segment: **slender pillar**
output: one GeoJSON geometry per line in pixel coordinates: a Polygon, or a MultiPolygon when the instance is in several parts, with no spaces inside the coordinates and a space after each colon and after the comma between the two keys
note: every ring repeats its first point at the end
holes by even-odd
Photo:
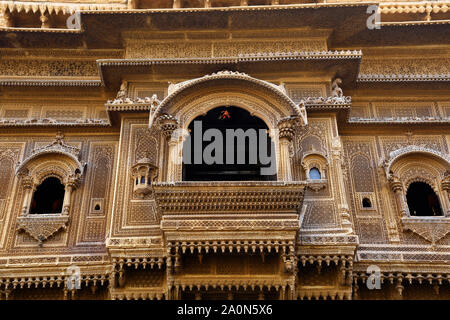
{"type": "Polygon", "coordinates": [[[342,228],[347,229],[350,233],[354,231],[350,219],[349,209],[346,194],[343,170],[342,169],[343,164],[342,157],[342,144],[339,136],[335,136],[332,141],[332,161],[334,170],[335,170],[338,189],[337,191],[339,198],[339,212],[341,220],[341,224],[342,228]]]}
{"type": "Polygon", "coordinates": [[[175,182],[177,178],[176,174],[177,170],[177,167],[180,162],[179,148],[178,148],[180,141],[179,136],[173,133],[178,127],[178,123],[176,119],[169,115],[164,115],[159,118],[160,127],[167,141],[168,151],[167,174],[166,182],[175,182]]]}
{"type": "Polygon", "coordinates": [[[71,195],[73,190],[73,186],[69,184],[67,184],[65,190],[66,188],[64,197],[63,204],[62,214],[67,215],[69,214],[70,205],[71,199],[71,195]]]}
{"type": "Polygon", "coordinates": [[[391,176],[388,180],[389,180],[390,186],[395,195],[395,198],[398,210],[400,210],[400,213],[402,217],[407,216],[409,211],[407,208],[406,202],[404,201],[403,190],[403,186],[401,182],[395,176],[391,176]]]}
{"type": "Polygon", "coordinates": [[[445,203],[446,208],[444,208],[442,209],[446,211],[442,213],[447,217],[449,217],[450,215],[450,175],[446,175],[444,179],[441,181],[441,185],[443,190],[443,194],[444,198],[442,202],[443,206],[445,203]]]}
{"type": "Polygon", "coordinates": [[[24,190],[24,194],[22,210],[22,215],[26,215],[29,214],[30,208],[31,203],[34,190],[33,185],[32,177],[28,176],[29,175],[26,175],[22,176],[22,183],[24,190]]]}
{"type": "Polygon", "coordinates": [[[279,176],[278,180],[285,181],[292,181],[292,172],[290,156],[290,148],[292,140],[294,136],[294,127],[295,119],[291,118],[286,118],[279,121],[278,125],[279,135],[279,176]]]}

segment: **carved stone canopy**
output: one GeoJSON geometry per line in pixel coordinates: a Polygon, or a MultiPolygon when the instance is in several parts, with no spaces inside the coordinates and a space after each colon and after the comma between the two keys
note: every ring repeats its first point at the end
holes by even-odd
{"type": "Polygon", "coordinates": [[[80,149],[76,147],[65,144],[64,137],[61,132],[58,132],[56,137],[54,141],[48,145],[41,147],[35,148],[30,154],[30,155],[17,165],[16,170],[16,174],[22,173],[31,162],[40,157],[44,155],[49,155],[53,154],[58,155],[62,155],[67,157],[73,162],[74,166],[73,174],[78,174],[82,175],[85,167],[85,163],[80,162],[79,158],[80,156],[80,149]]]}
{"type": "Polygon", "coordinates": [[[418,153],[416,154],[421,154],[431,156],[440,160],[450,167],[450,159],[448,156],[444,155],[439,152],[435,150],[419,146],[409,145],[409,146],[392,151],[389,155],[389,159],[382,159],[380,162],[380,166],[384,168],[388,180],[392,174],[392,167],[395,162],[401,158],[408,155],[418,153]]]}

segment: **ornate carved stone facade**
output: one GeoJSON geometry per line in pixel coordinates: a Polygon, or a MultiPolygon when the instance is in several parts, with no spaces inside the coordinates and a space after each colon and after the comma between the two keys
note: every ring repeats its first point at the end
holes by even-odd
{"type": "Polygon", "coordinates": [[[306,1],[186,0],[97,1],[91,3],[2,1],[0,5],[0,299],[450,299],[450,139],[449,2],[380,3],[381,29],[367,29],[368,4],[344,0],[331,4],[306,1]],[[263,122],[274,148],[275,179],[256,181],[187,181],[183,164],[184,147],[192,122],[217,108],[238,107],[263,122]],[[64,196],[37,214],[36,209],[39,189],[48,180],[58,182],[64,196]],[[434,215],[418,215],[409,191],[416,186],[426,186],[434,215]],[[375,268],[382,284],[380,290],[368,290],[375,268]]]}

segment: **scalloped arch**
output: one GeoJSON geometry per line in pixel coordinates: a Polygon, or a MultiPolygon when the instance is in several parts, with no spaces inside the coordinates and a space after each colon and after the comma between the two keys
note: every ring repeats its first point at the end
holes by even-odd
{"type": "Polygon", "coordinates": [[[25,159],[23,162],[18,165],[15,171],[16,175],[31,162],[42,156],[47,155],[56,154],[66,156],[68,157],[76,163],[77,169],[79,169],[81,174],[83,173],[84,169],[84,165],[73,155],[71,153],[60,150],[44,150],[42,151],[34,154],[25,159]]]}
{"type": "Polygon", "coordinates": [[[427,148],[416,146],[410,146],[393,151],[389,154],[389,158],[384,164],[385,169],[387,176],[391,170],[392,166],[400,159],[409,155],[418,154],[424,154],[438,159],[439,160],[444,162],[447,167],[450,167],[450,158],[435,150],[427,148]]]}
{"type": "Polygon", "coordinates": [[[210,82],[212,83],[219,80],[229,80],[242,81],[254,85],[260,89],[265,91],[283,103],[286,110],[291,110],[291,114],[286,113],[285,116],[295,115],[300,117],[305,125],[307,124],[306,112],[303,104],[298,105],[287,95],[283,87],[278,86],[269,82],[252,77],[244,73],[225,71],[224,71],[186,81],[173,85],[173,84],[169,86],[169,93],[154,111],[154,112],[150,114],[150,121],[149,126],[152,126],[154,119],[182,93],[187,90],[206,83],[210,82]]]}

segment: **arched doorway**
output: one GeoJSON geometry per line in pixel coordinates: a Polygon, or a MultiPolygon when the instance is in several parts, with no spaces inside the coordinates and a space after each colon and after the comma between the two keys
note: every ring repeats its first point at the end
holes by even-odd
{"type": "Polygon", "coordinates": [[[189,124],[188,129],[190,136],[184,143],[183,150],[183,180],[188,181],[272,181],[277,179],[274,146],[268,134],[268,128],[265,122],[259,118],[250,114],[247,110],[232,106],[214,108],[203,115],[197,117],[189,124]]]}
{"type": "Polygon", "coordinates": [[[65,192],[64,186],[58,178],[54,177],[51,177],[46,179],[37,187],[35,192],[34,192],[30,210],[30,214],[41,214],[58,213],[62,213],[62,209],[65,192]]]}
{"type": "Polygon", "coordinates": [[[434,191],[427,183],[421,182],[413,182],[409,187],[407,193],[407,202],[411,216],[442,216],[442,212],[438,197],[434,191]]]}

